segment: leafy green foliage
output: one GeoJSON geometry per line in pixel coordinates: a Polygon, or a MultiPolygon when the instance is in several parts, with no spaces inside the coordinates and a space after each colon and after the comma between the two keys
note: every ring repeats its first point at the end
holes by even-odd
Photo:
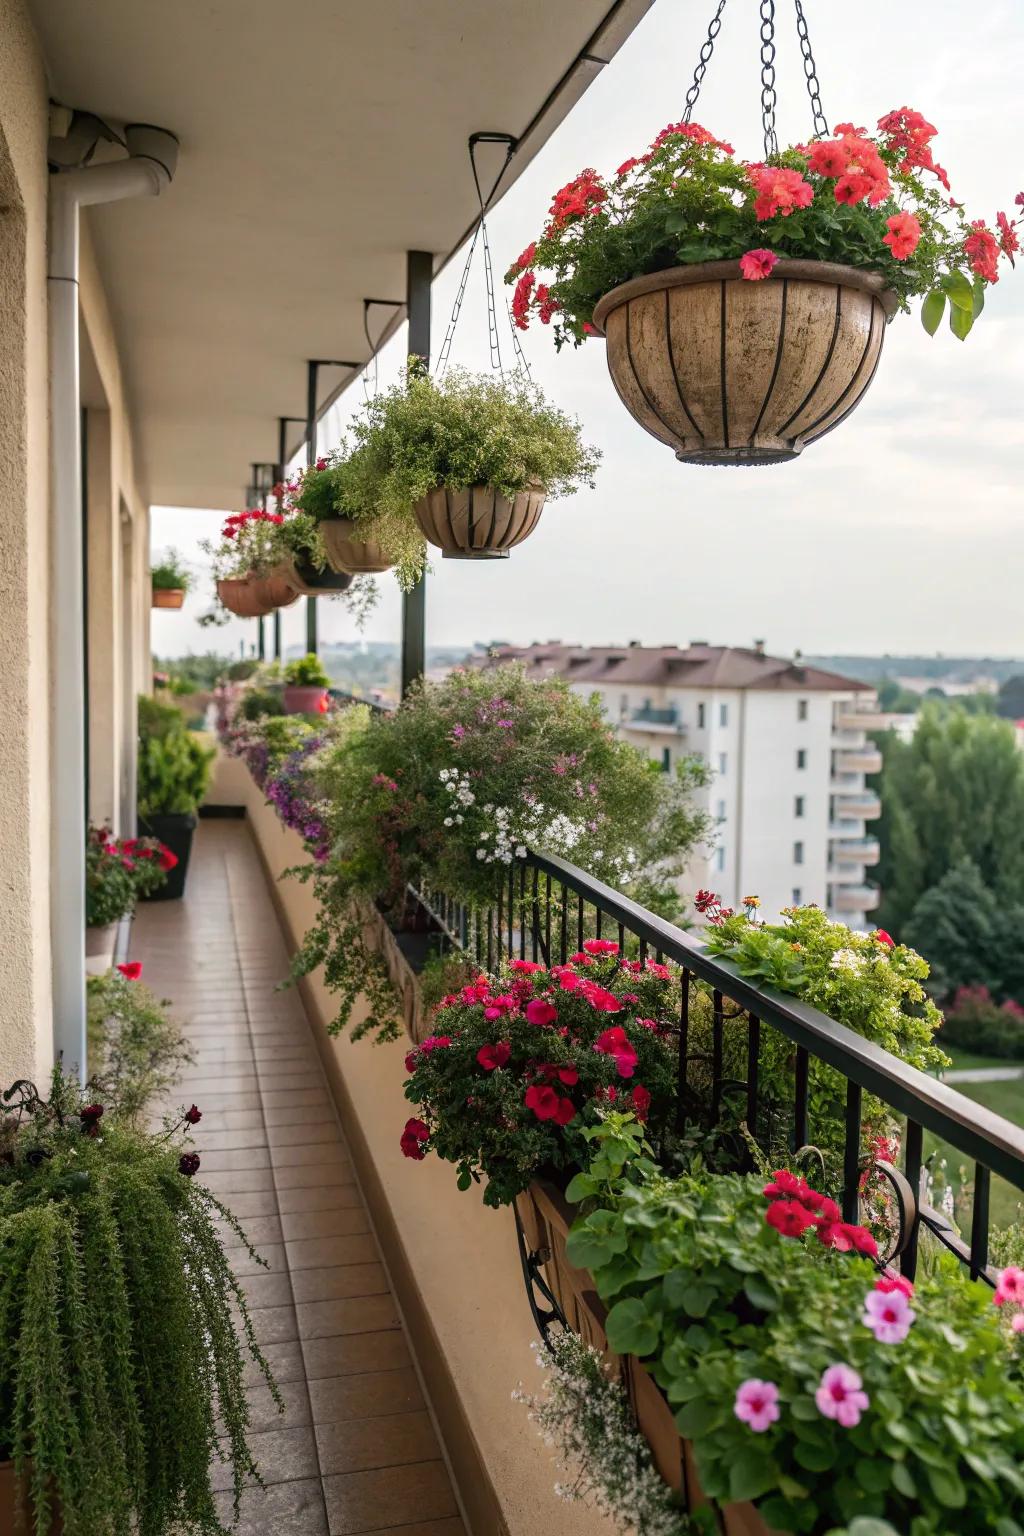
{"type": "Polygon", "coordinates": [[[15,1084],[4,1096],[6,1117],[0,1125],[0,1324],[5,1347],[0,1354],[0,1446],[29,1484],[34,1510],[33,1536],[47,1536],[53,1506],[59,1507],[67,1536],[162,1536],[171,1529],[194,1536],[221,1533],[210,1478],[210,1462],[221,1458],[230,1468],[237,1507],[244,1481],[256,1471],[247,1440],[249,1412],[245,1388],[245,1355],[251,1357],[281,1402],[255,1338],[244,1292],[231,1271],[217,1227],[224,1222],[248,1248],[237,1222],[206,1188],[179,1170],[180,1147],[165,1138],[147,1137],[87,1107],[75,1082],[56,1069],[48,1099],[41,1101],[30,1084],[15,1084]]]}
{"type": "Polygon", "coordinates": [[[151,585],[156,590],[182,590],[187,592],[192,584],[192,575],[190,569],[175,549],[168,549],[160,560],[151,566],[151,585]]]}
{"type": "Polygon", "coordinates": [[[1015,1001],[998,1005],[985,985],[975,987],[961,986],[945,1010],[942,1039],[945,1043],[977,1054],[1012,1060],[1024,1060],[1024,1011],[1015,1001]]]}
{"type": "Polygon", "coordinates": [[[139,980],[130,980],[115,971],[87,979],[88,1071],[88,1094],[129,1123],[137,1123],[150,1101],[162,1095],[174,1085],[183,1068],[195,1061],[176,1021],[167,1013],[167,1007],[139,980]]]}
{"type": "Polygon", "coordinates": [[[902,1343],[879,1343],[862,1320],[866,1298],[878,1276],[868,1260],[823,1246],[815,1238],[785,1239],[766,1223],[761,1179],[696,1173],[672,1181],[655,1175],[623,1181],[615,1195],[574,1226],[568,1241],[568,1260],[591,1269],[600,1297],[610,1306],[606,1327],[611,1348],[643,1355],[675,1410],[680,1433],[692,1442],[704,1492],[720,1502],[754,1499],[772,1530],[796,1532],[893,1530],[917,1536],[948,1536],[951,1510],[963,1536],[1020,1528],[1013,1521],[1024,1519],[1024,1387],[1018,1358],[1009,1354],[989,1288],[970,1281],[951,1256],[918,1286],[912,1304],[917,1317],[902,1343]],[[824,1371],[839,1362],[859,1373],[870,1403],[859,1422],[849,1429],[821,1415],[814,1396],[824,1371]],[[777,1386],[781,1417],[764,1432],[755,1433],[733,1412],[737,1389],[752,1377],[777,1386]]]}
{"type": "Polygon", "coordinates": [[[250,722],[267,721],[271,718],[284,715],[284,704],[280,693],[266,688],[253,687],[245,690],[238,707],[238,714],[242,719],[250,722]]]}
{"type": "MultiPolygon", "coordinates": [[[[587,1131],[610,1105],[618,1105],[660,1125],[669,1120],[675,1085],[675,1054],[668,1040],[668,1020],[674,1017],[672,986],[665,966],[632,974],[618,969],[615,958],[585,953],[576,962],[551,972],[531,962],[513,960],[492,984],[483,976],[443,1000],[433,1019],[431,1036],[407,1055],[406,1098],[418,1107],[430,1131],[429,1149],[457,1166],[460,1188],[484,1180],[483,1203],[495,1206],[510,1203],[541,1169],[572,1169],[585,1159],[587,1131]],[[604,1041],[608,1029],[617,1035],[625,1054],[618,1057],[604,1041]]],[[[606,1142],[601,1177],[607,1177],[614,1149],[606,1142]]],[[[622,1132],[630,1156],[637,1151],[637,1137],[622,1132]]]]}
{"type": "Polygon", "coordinates": [[[329,458],[323,470],[306,470],[294,499],[297,508],[315,518],[348,517],[360,523],[360,535],[377,540],[392,560],[400,583],[407,588],[414,584],[425,567],[426,545],[412,514],[415,503],[439,486],[457,490],[482,483],[509,497],[531,485],[543,485],[551,499],[592,483],[599,455],[583,445],[578,423],[546,402],[539,388],[523,380],[471,375],[453,368],[439,381],[413,362],[400,381],[367,402],[352,424],[352,447],[345,446],[329,458]]]}
{"type": "Polygon", "coordinates": [[[287,663],[284,669],[284,679],[286,684],[301,686],[315,686],[327,688],[330,684],[330,679],[318,655],[311,653],[287,663]]]}
{"type": "Polygon", "coordinates": [[[194,814],[208,789],[215,749],[204,745],[196,734],[188,730],[180,710],[143,694],[138,701],[138,748],[137,789],[138,811],[143,818],[166,814],[194,814]]]}

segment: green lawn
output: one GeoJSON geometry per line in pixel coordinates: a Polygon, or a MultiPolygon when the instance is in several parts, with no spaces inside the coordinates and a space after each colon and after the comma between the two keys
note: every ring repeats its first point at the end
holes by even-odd
{"type": "MultiPolygon", "coordinates": [[[[951,1084],[969,1098],[1018,1125],[1024,1126],[1024,1078],[1013,1081],[951,1084]]],[[[991,1218],[993,1226],[1006,1226],[1024,1217],[1019,1207],[1024,1205],[1024,1191],[1016,1189],[1003,1179],[996,1177],[992,1180],[991,1203],[991,1218]]],[[[953,1059],[955,1068],[1024,1067],[1022,1062],[982,1056],[950,1048],[948,1053],[953,1059]]],[[[925,1140],[925,1156],[935,1151],[939,1159],[945,1156],[950,1171],[954,1173],[965,1160],[953,1147],[926,1133],[925,1140]]],[[[968,1198],[958,1208],[959,1222],[965,1233],[969,1230],[971,1202],[968,1198]]],[[[973,1179],[973,1166],[968,1166],[968,1177],[973,1179]]]]}

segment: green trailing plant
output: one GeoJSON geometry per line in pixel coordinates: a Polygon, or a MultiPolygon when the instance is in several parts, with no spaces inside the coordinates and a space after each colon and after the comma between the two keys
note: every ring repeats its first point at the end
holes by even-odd
{"type": "Polygon", "coordinates": [[[178,1024],[168,1012],[168,1003],[162,1002],[139,980],[142,966],[136,963],[87,980],[88,1094],[128,1122],[137,1123],[151,1101],[170,1091],[183,1069],[195,1061],[178,1024]]]}
{"type": "Polygon", "coordinates": [[[138,698],[138,769],[137,795],[139,815],[143,817],[172,814],[195,814],[208,789],[215,749],[204,745],[197,734],[188,729],[181,711],[176,706],[166,705],[146,694],[138,698]]]}
{"type": "Polygon", "coordinates": [[[175,549],[169,549],[151,568],[151,585],[156,590],[181,590],[187,593],[192,584],[192,575],[190,569],[175,549]]]}
{"type": "Polygon", "coordinates": [[[245,1364],[248,1355],[280,1404],[280,1396],[256,1340],[244,1292],[232,1272],[217,1228],[223,1223],[255,1258],[236,1220],[194,1176],[200,1159],[182,1148],[175,1135],[146,1137],[84,1098],[76,1082],[56,1069],[45,1100],[25,1081],[6,1090],[0,1134],[0,1325],[5,1346],[0,1355],[0,1445],[31,1492],[34,1536],[48,1536],[52,1511],[59,1510],[66,1536],[164,1536],[169,1531],[214,1536],[222,1532],[209,1471],[219,1459],[230,1469],[236,1513],[244,1482],[257,1473],[249,1446],[245,1364]]]}
{"type": "Polygon", "coordinates": [[[317,687],[328,688],[331,681],[319,657],[314,652],[286,663],[284,670],[285,685],[317,687]]]}
{"type": "MultiPolygon", "coordinates": [[[[783,1169],[765,1185],[763,1177],[714,1176],[700,1170],[673,1181],[653,1172],[626,1178],[573,1226],[566,1249],[570,1263],[591,1270],[599,1296],[609,1307],[606,1327],[611,1349],[644,1358],[675,1411],[679,1432],[692,1443],[703,1490],[719,1503],[755,1500],[768,1527],[781,1532],[831,1533],[837,1528],[919,1536],[947,1536],[952,1525],[966,1536],[1017,1536],[1024,1527],[1024,1378],[991,1290],[969,1278],[950,1254],[915,1288],[873,1266],[874,1242],[864,1228],[842,1224],[835,1203],[783,1169]]],[[[1024,1284],[1024,1272],[1005,1270],[1004,1285],[1024,1284]]]]}
{"type": "Polygon", "coordinates": [[[454,368],[438,380],[413,358],[400,380],[368,401],[351,426],[351,440],[318,467],[305,472],[294,494],[294,505],[314,518],[347,517],[359,523],[361,535],[378,542],[393,562],[399,582],[405,589],[416,583],[426,564],[426,544],[412,513],[416,503],[438,486],[458,490],[482,483],[509,497],[531,486],[543,486],[552,499],[592,484],[599,453],[583,444],[578,422],[548,404],[539,388],[518,377],[475,376],[454,368]]]}
{"type": "Polygon", "coordinates": [[[113,837],[109,828],[89,826],[87,833],[85,867],[86,922],[89,927],[105,927],[132,913],[139,897],[149,895],[163,885],[169,872],[177,863],[177,857],[156,839],[146,837],[120,840],[113,837]]]}

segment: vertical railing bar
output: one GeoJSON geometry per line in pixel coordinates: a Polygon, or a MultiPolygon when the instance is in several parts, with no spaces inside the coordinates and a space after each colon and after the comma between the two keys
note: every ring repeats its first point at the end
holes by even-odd
{"type": "Polygon", "coordinates": [[[639,959],[642,965],[647,960],[648,946],[646,939],[641,938],[639,944],[639,959]]]}
{"type": "Polygon", "coordinates": [[[806,1047],[798,1046],[796,1050],[795,1070],[794,1152],[798,1153],[809,1144],[808,1103],[809,1099],[809,1053],[806,1047]]]}
{"type": "Polygon", "coordinates": [[[577,892],[577,951],[582,949],[584,937],[584,902],[582,892],[577,892]]]}
{"type": "Polygon", "coordinates": [[[546,874],[545,879],[545,964],[551,965],[551,918],[552,880],[550,874],[546,874]]]}
{"type": "Polygon", "coordinates": [[[848,1223],[857,1223],[859,1211],[859,1183],[862,1110],[862,1090],[859,1084],[848,1079],[846,1102],[842,1201],[844,1220],[848,1223]]]}
{"type": "Polygon", "coordinates": [[[520,864],[519,875],[519,958],[524,961],[526,957],[526,872],[525,865],[520,864]]]}
{"type": "Polygon", "coordinates": [[[908,1119],[906,1127],[904,1173],[913,1193],[915,1204],[915,1219],[904,1250],[900,1259],[900,1273],[912,1282],[916,1275],[920,1229],[920,1218],[916,1213],[920,1204],[921,1171],[923,1155],[923,1128],[920,1123],[908,1119]]]}
{"type": "Polygon", "coordinates": [[[677,1077],[677,1098],[676,1115],[677,1129],[682,1132],[685,1122],[685,1104],[687,1088],[688,1070],[689,1001],[690,981],[690,971],[683,967],[680,980],[681,985],[677,1077]]]}
{"type": "Polygon", "coordinates": [[[972,1279],[978,1279],[988,1267],[990,1196],[991,1175],[989,1169],[976,1161],[970,1247],[972,1279]]]}
{"type": "Polygon", "coordinates": [[[664,964],[664,952],[660,949],[655,950],[655,962],[659,964],[664,964]]]}
{"type": "Polygon", "coordinates": [[[559,946],[560,964],[564,965],[567,961],[568,949],[567,917],[569,894],[567,885],[561,881],[560,926],[560,942],[559,946]]]}
{"type": "Polygon", "coordinates": [[[496,917],[496,952],[494,969],[500,967],[502,959],[503,947],[504,894],[503,889],[503,882],[499,882],[496,917]]]}
{"type": "Polygon", "coordinates": [[[479,908],[476,908],[474,914],[475,938],[475,956],[478,966],[482,960],[482,941],[481,914],[479,908]]]}
{"type": "Polygon", "coordinates": [[[531,876],[532,906],[531,935],[531,959],[535,964],[538,960],[540,941],[539,872],[534,865],[531,876]]]}
{"type": "Polygon", "coordinates": [[[510,960],[513,956],[514,946],[515,896],[515,868],[510,864],[508,874],[507,938],[507,955],[510,960]]]}
{"type": "Polygon", "coordinates": [[[595,936],[600,939],[602,937],[603,921],[603,911],[595,902],[595,936]]]}
{"type": "Polygon", "coordinates": [[[619,947],[620,955],[623,955],[625,951],[625,935],[626,931],[624,923],[620,921],[618,925],[618,936],[617,940],[619,947]]]}
{"type": "Polygon", "coordinates": [[[723,1009],[723,994],[716,988],[713,993],[712,1081],[712,1101],[711,1106],[712,1124],[717,1124],[720,1114],[723,1079],[724,1014],[723,1009]]]}
{"type": "Polygon", "coordinates": [[[747,1126],[750,1136],[756,1140],[758,1131],[759,1060],[760,1044],[760,1019],[751,1013],[748,1018],[747,1087],[747,1126]]]}

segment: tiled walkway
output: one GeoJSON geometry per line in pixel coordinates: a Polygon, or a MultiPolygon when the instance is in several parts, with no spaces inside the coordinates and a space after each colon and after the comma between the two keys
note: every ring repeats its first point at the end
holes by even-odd
{"type": "MultiPolygon", "coordinates": [[[[452,1489],[300,999],[273,989],[287,971],[288,954],[248,830],[242,821],[202,822],[184,901],[142,904],[133,927],[132,957],[144,962],[144,980],[170,1001],[194,1048],[197,1063],[183,1075],[168,1107],[196,1102],[204,1114],[195,1139],[206,1183],[233,1210],[270,1268],[257,1268],[241,1247],[231,1252],[250,1299],[256,1330],[285,1397],[286,1413],[279,1416],[265,1385],[252,1382],[253,1441],[267,1490],[252,1487],[244,1496],[238,1536],[465,1536],[452,1489]]],[[[230,1494],[224,1492],[222,1517],[230,1523],[230,1494]]]]}

